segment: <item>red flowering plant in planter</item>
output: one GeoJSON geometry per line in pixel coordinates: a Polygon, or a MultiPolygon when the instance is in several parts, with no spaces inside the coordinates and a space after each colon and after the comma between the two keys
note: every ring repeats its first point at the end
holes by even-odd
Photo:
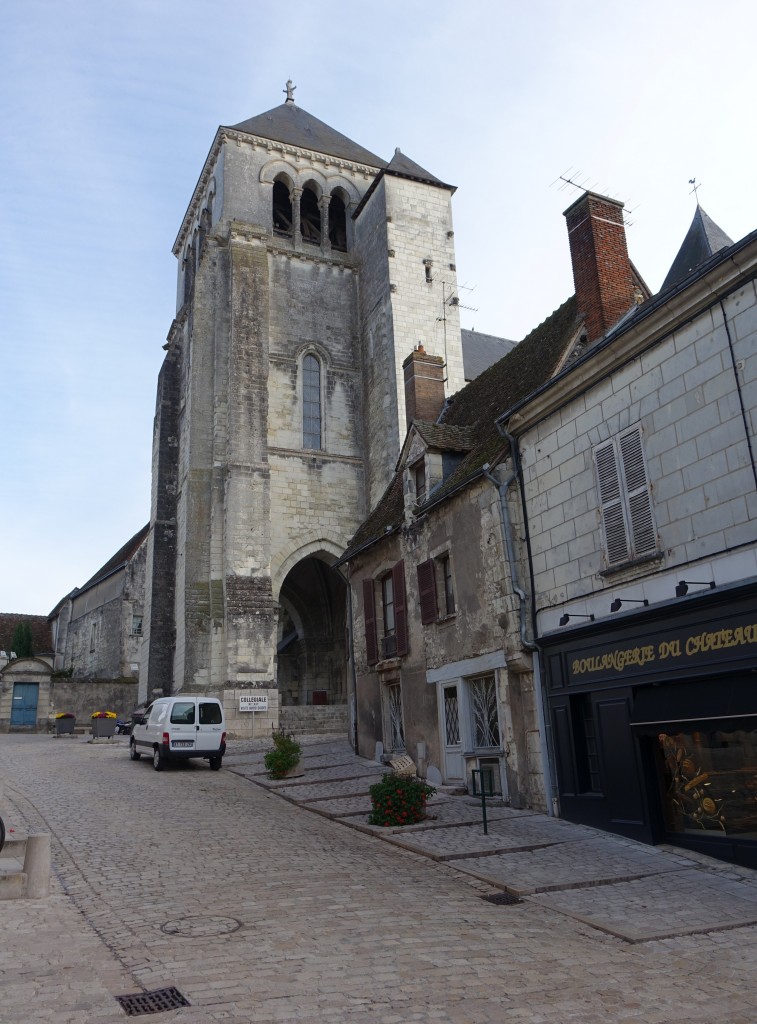
{"type": "Polygon", "coordinates": [[[55,714],[55,720],[71,719],[76,717],[74,713],[68,712],[60,712],[55,714]]]}
{"type": "Polygon", "coordinates": [[[369,824],[383,826],[400,826],[418,823],[426,818],[426,801],[435,793],[435,789],[421,780],[413,777],[385,774],[380,782],[371,786],[369,791],[372,804],[372,811],[369,818],[369,824]]]}
{"type": "Polygon", "coordinates": [[[91,719],[116,719],[118,715],[114,712],[110,711],[96,711],[91,714],[91,719]]]}

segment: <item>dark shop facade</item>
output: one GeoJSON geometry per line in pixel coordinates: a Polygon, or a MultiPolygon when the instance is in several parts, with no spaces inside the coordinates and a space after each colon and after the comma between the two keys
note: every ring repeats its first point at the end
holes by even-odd
{"type": "Polygon", "coordinates": [[[757,869],[757,583],[744,586],[704,590],[609,620],[541,638],[561,817],[649,843],[666,842],[757,869]]]}

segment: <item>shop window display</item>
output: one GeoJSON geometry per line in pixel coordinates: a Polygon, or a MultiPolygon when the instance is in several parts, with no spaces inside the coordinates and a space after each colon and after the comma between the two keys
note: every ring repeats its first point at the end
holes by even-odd
{"type": "Polygon", "coordinates": [[[757,719],[749,719],[742,729],[718,727],[713,722],[710,731],[705,728],[683,732],[658,734],[658,743],[663,765],[664,785],[663,801],[667,830],[674,833],[719,832],[726,835],[757,838],[757,719]]]}

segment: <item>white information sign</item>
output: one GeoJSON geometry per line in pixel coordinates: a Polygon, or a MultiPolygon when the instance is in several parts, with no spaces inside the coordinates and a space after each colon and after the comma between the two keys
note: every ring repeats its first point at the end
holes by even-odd
{"type": "Polygon", "coordinates": [[[239,700],[239,712],[253,712],[268,711],[268,694],[250,694],[248,695],[240,695],[239,700]]]}

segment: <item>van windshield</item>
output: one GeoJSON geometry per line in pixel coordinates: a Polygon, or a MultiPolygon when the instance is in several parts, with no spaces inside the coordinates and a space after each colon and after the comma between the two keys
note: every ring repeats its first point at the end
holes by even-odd
{"type": "Polygon", "coordinates": [[[195,720],[195,706],[194,702],[176,702],[172,707],[170,719],[171,723],[180,724],[194,724],[195,720]]]}
{"type": "Polygon", "coordinates": [[[222,720],[222,715],[220,705],[214,702],[212,703],[208,702],[199,704],[199,720],[200,724],[221,724],[222,720]]]}

